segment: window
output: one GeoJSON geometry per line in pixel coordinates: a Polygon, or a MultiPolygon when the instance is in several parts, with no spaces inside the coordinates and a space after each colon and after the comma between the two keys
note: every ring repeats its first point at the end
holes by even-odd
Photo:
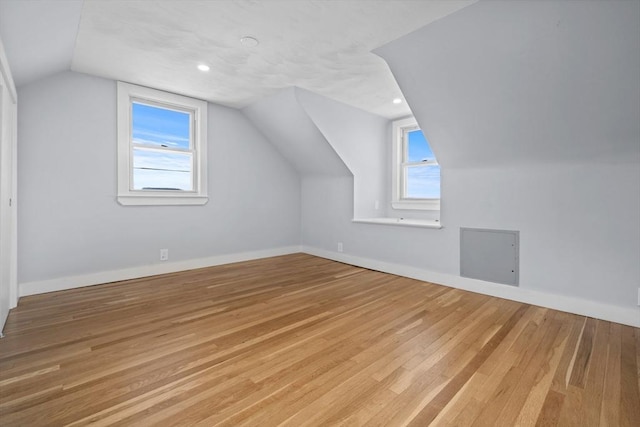
{"type": "Polygon", "coordinates": [[[393,177],[392,208],[397,209],[407,209],[440,210],[440,167],[426,139],[414,118],[410,118],[393,122],[393,177]]]}
{"type": "Polygon", "coordinates": [[[207,136],[207,102],[139,86],[118,82],[118,202],[124,205],[184,205],[205,204],[207,200],[206,146],[207,136]]]}

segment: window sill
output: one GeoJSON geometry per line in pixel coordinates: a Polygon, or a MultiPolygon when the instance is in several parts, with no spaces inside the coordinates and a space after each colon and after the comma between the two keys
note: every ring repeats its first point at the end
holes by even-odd
{"type": "Polygon", "coordinates": [[[155,195],[151,196],[129,195],[122,195],[117,197],[118,203],[125,206],[146,206],[153,205],[157,206],[170,205],[205,205],[208,201],[208,196],[161,196],[155,195]]]}
{"type": "Polygon", "coordinates": [[[352,222],[356,223],[377,224],[382,225],[403,226],[424,228],[439,229],[443,228],[439,221],[433,220],[414,219],[396,218],[391,218],[386,217],[382,218],[373,218],[353,219],[352,222]]]}

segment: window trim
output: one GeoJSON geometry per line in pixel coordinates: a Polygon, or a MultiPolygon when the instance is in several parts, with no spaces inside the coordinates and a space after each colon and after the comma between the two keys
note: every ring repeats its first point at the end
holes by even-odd
{"type": "Polygon", "coordinates": [[[204,205],[208,202],[207,183],[207,102],[184,96],[122,82],[117,82],[117,174],[118,178],[117,195],[117,201],[122,205],[204,205]],[[148,190],[132,190],[132,151],[135,146],[131,138],[132,130],[132,102],[145,103],[154,106],[191,112],[193,118],[192,129],[193,147],[193,165],[192,176],[194,187],[194,191],[148,190]]]}
{"type": "MultiPolygon", "coordinates": [[[[417,163],[403,163],[404,152],[407,148],[405,142],[405,134],[411,130],[420,129],[419,125],[414,117],[393,121],[392,126],[392,140],[393,144],[392,153],[392,199],[391,204],[393,209],[412,210],[440,210],[440,203],[441,199],[417,199],[403,198],[403,188],[406,184],[404,174],[404,168],[417,163]]],[[[436,161],[422,162],[418,164],[422,165],[438,165],[437,159],[436,161]]]]}

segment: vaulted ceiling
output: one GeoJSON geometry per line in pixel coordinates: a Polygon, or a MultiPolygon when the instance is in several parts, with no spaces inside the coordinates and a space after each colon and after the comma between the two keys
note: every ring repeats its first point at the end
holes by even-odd
{"type": "Polygon", "coordinates": [[[66,69],[158,88],[191,96],[234,107],[244,107],[283,88],[297,86],[384,117],[393,118],[409,114],[407,103],[393,104],[392,99],[403,96],[386,63],[370,51],[469,5],[475,1],[356,0],[342,1],[310,0],[215,0],[173,0],[151,1],[113,0],[0,0],[0,32],[17,86],[25,84],[46,75],[66,69]],[[259,39],[259,46],[244,47],[239,40],[248,35],[259,39]],[[195,67],[200,64],[207,64],[211,71],[203,73],[195,67]]]}
{"type": "MultiPolygon", "coordinates": [[[[408,115],[410,106],[443,167],[484,167],[563,162],[640,161],[640,1],[578,2],[496,1],[298,0],[139,1],[105,0],[0,0],[0,34],[18,87],[49,74],[67,69],[159,88],[254,112],[266,106],[274,111],[252,119],[263,123],[263,132],[274,131],[275,144],[288,142],[286,126],[275,130],[265,117],[279,114],[278,107],[300,113],[288,88],[299,87],[389,119],[408,115]],[[250,48],[239,44],[243,35],[258,37],[260,45],[250,48]],[[208,74],[195,69],[201,62],[212,67],[208,74]],[[406,103],[391,104],[394,97],[406,97],[406,103]]],[[[335,155],[317,129],[310,127],[309,142],[323,152],[316,157],[301,154],[295,163],[304,171],[343,174],[347,170],[338,162],[330,161],[335,155]]]]}
{"type": "Polygon", "coordinates": [[[640,1],[549,1],[481,1],[375,50],[387,61],[443,168],[457,167],[474,168],[592,162],[640,162],[640,1]]]}

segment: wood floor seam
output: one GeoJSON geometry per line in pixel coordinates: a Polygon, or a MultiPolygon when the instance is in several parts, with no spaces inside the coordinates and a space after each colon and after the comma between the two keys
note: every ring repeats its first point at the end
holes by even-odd
{"type": "Polygon", "coordinates": [[[640,329],[378,272],[305,254],[293,254],[27,297],[9,315],[0,348],[0,424],[4,426],[178,426],[492,426],[640,426],[640,329]]]}

